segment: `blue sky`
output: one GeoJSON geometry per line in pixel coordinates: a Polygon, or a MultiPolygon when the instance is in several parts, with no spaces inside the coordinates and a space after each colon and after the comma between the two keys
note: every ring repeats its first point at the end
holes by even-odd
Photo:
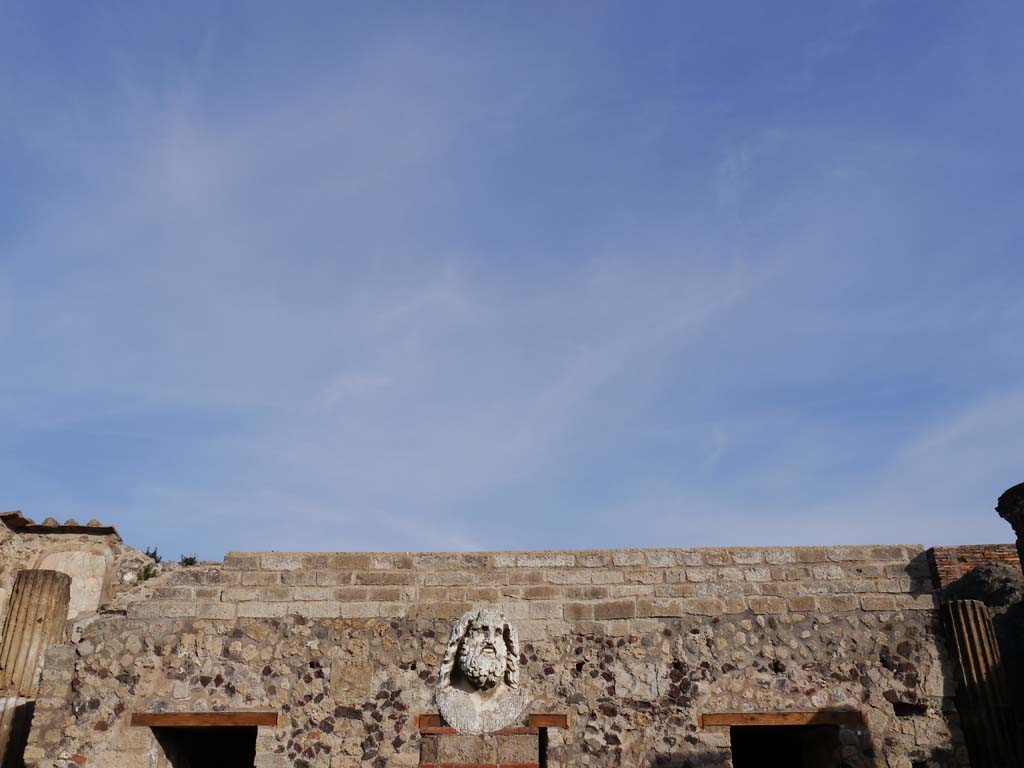
{"type": "Polygon", "coordinates": [[[0,3],[0,505],[32,516],[115,522],[130,543],[211,558],[239,549],[405,550],[911,542],[929,544],[1013,540],[992,509],[999,492],[1024,479],[1024,195],[1024,8],[1014,3],[893,2],[481,3],[0,3]]]}

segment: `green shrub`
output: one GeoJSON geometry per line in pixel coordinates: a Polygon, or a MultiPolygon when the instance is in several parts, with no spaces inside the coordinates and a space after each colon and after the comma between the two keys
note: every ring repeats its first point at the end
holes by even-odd
{"type": "Polygon", "coordinates": [[[139,569],[138,574],[140,581],[145,581],[158,575],[158,571],[155,563],[148,563],[139,569]]]}

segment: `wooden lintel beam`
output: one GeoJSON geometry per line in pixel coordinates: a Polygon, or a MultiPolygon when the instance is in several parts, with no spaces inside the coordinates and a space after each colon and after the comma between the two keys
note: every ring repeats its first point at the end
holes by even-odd
{"type": "Polygon", "coordinates": [[[569,728],[569,713],[538,713],[528,715],[528,725],[532,727],[565,729],[569,728]]]}
{"type": "Polygon", "coordinates": [[[173,713],[131,713],[130,726],[194,728],[207,727],[233,727],[278,726],[278,712],[264,710],[262,711],[201,712],[173,713]]]}
{"type": "Polygon", "coordinates": [[[752,712],[748,713],[704,713],[699,716],[700,727],[731,726],[791,726],[814,725],[832,725],[855,726],[863,725],[864,721],[862,713],[856,710],[827,710],[821,711],[752,712]]]}

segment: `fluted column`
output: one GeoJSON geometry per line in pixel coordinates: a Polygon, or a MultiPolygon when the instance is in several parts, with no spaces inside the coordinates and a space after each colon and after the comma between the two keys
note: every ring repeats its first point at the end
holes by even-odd
{"type": "Polygon", "coordinates": [[[1024,482],[1007,489],[999,498],[995,509],[999,515],[1010,523],[1016,535],[1016,545],[1022,568],[1024,568],[1024,482]]]}
{"type": "Polygon", "coordinates": [[[963,600],[946,603],[943,607],[944,618],[959,672],[958,706],[972,764],[976,768],[1006,768],[1020,764],[1020,748],[1015,727],[1010,695],[999,648],[988,609],[981,601],[963,600]]]}
{"type": "Polygon", "coordinates": [[[11,596],[0,645],[0,766],[16,765],[21,756],[13,754],[23,749],[31,719],[32,698],[37,694],[45,652],[50,645],[62,639],[69,604],[71,579],[67,574],[48,570],[23,570],[18,573],[11,596]]]}

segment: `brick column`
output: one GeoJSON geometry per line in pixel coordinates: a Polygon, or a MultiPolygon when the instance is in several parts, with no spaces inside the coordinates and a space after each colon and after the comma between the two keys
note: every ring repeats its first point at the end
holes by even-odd
{"type": "Polygon", "coordinates": [[[1022,567],[1024,569],[1024,482],[1007,489],[999,498],[995,509],[999,515],[1010,523],[1016,535],[1016,544],[1022,567]]]}

